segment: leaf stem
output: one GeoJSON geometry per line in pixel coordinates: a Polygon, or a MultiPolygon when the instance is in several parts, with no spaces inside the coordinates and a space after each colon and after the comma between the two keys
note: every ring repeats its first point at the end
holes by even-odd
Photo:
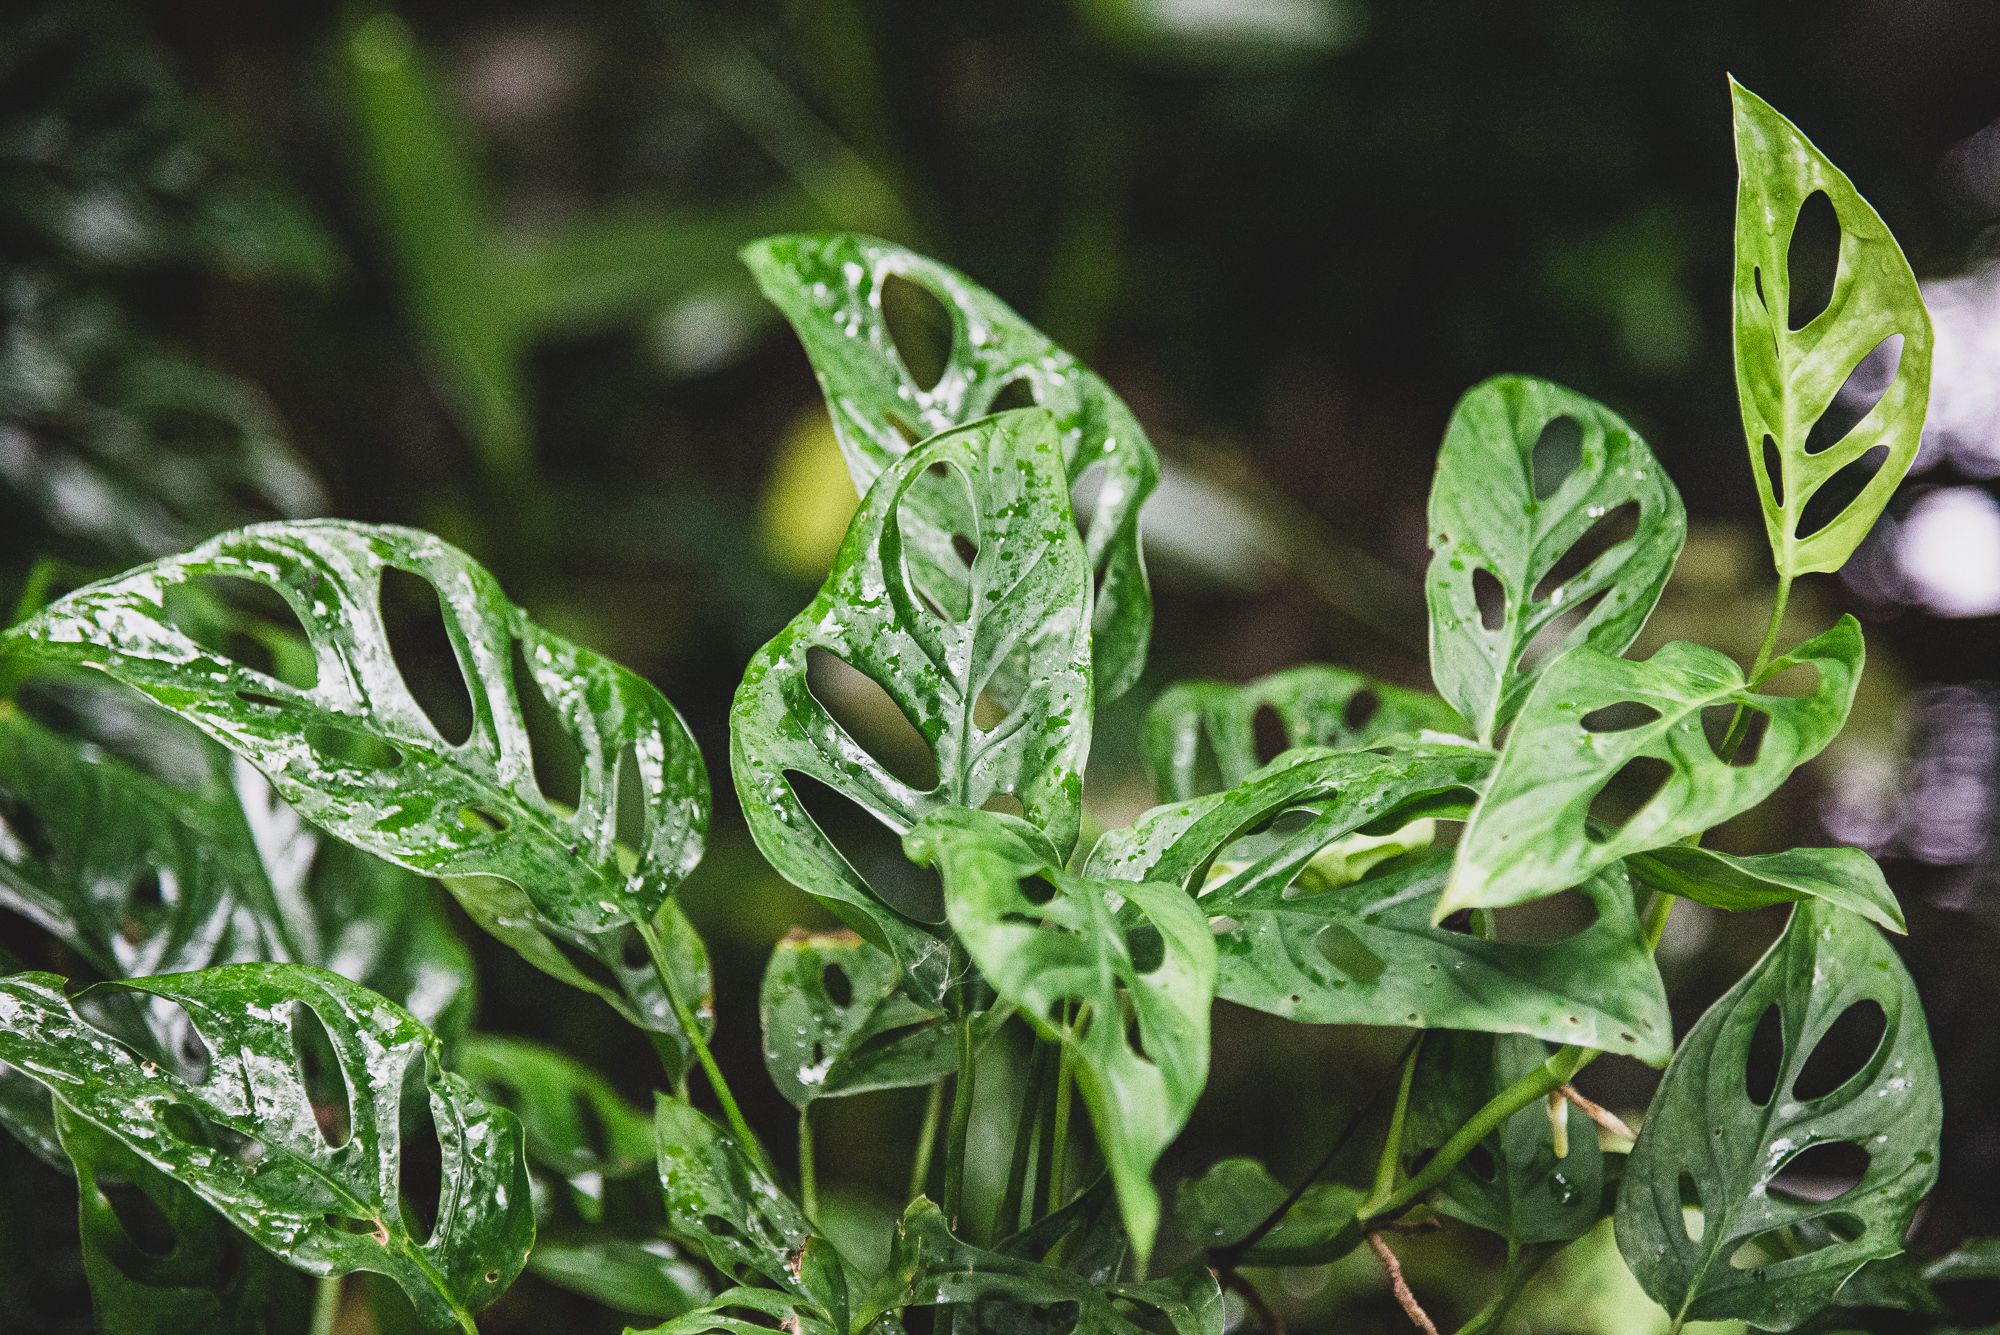
{"type": "Polygon", "coordinates": [[[818,1194],[814,1137],[811,1119],[812,1104],[809,1103],[798,1112],[797,1151],[801,1207],[808,1220],[815,1220],[818,1213],[818,1194]]]}
{"type": "Polygon", "coordinates": [[[332,1335],[338,1316],[341,1298],[342,1276],[333,1275],[319,1279],[315,1289],[314,1302],[309,1325],[309,1335],[332,1335]]]}
{"type": "MultiPolygon", "coordinates": [[[[1005,1189],[996,1212],[993,1229],[993,1237],[1005,1237],[1022,1227],[1021,1210],[1028,1179],[1029,1161],[1033,1153],[1040,1120],[1038,1113],[1043,1100],[1043,1091],[1049,1077],[1049,1053],[1047,1044],[1035,1041],[1032,1049],[1005,1189]]],[[[1041,1158],[1045,1161],[1048,1154],[1044,1148],[1041,1158]]]]}
{"type": "Polygon", "coordinates": [[[906,1194],[912,1200],[926,1192],[937,1136],[942,1116],[945,1081],[940,1079],[930,1087],[915,1147],[909,1188],[906,1194]]]}
{"type": "Polygon", "coordinates": [[[953,1089],[951,1116],[947,1142],[942,1210],[953,1228],[958,1229],[962,1203],[967,1141],[976,1088],[976,1048],[970,1014],[960,1013],[958,1067],[953,1089]]]}
{"type": "Polygon", "coordinates": [[[1401,1148],[1416,1063],[1421,1049],[1422,1036],[1421,1031],[1410,1044],[1403,1059],[1397,1094],[1378,1160],[1373,1185],[1359,1212],[1366,1213],[1392,1194],[1400,1166],[1401,1148]]]}
{"type": "Polygon", "coordinates": [[[1036,1114],[1039,1135],[1035,1171],[1035,1181],[1028,1209],[1028,1219],[1035,1219],[1056,1209],[1058,1185],[1056,1166],[1058,1141],[1066,1134],[1067,1108],[1061,1108],[1061,1126],[1058,1130],[1059,1090],[1066,1090],[1068,1075],[1066,1061],[1067,1049],[1052,1059],[1053,1071],[1041,1089],[1041,1104],[1036,1114]]]}
{"type": "Polygon", "coordinates": [[[1047,1209],[1053,1210],[1067,1200],[1067,1173],[1070,1136],[1069,1132],[1074,1084],[1072,1050],[1069,1044],[1062,1044],[1058,1053],[1054,1108],[1050,1135],[1047,1209]]]}

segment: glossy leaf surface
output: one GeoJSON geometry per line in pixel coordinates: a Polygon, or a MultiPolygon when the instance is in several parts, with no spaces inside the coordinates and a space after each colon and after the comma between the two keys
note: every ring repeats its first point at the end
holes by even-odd
{"type": "Polygon", "coordinates": [[[1241,685],[1207,681],[1178,682],[1161,693],[1145,716],[1144,753],[1158,792],[1168,801],[1181,801],[1218,788],[1234,788],[1271,758],[1259,755],[1258,718],[1267,710],[1282,733],[1283,749],[1312,746],[1351,750],[1395,739],[1414,739],[1426,732],[1462,735],[1469,729],[1453,710],[1434,696],[1387,685],[1343,668],[1314,664],[1284,670],[1241,685]],[[1213,756],[1217,778],[1211,782],[1202,770],[1204,746],[1213,756]]]}
{"type": "Polygon", "coordinates": [[[1429,505],[1431,561],[1427,575],[1432,671],[1440,692],[1487,742],[1514,716],[1543,668],[1565,649],[1585,644],[1611,655],[1625,650],[1655,606],[1685,539],[1685,514],[1680,497],[1647,446],[1620,417],[1590,399],[1546,381],[1510,376],[1494,378],[1470,389],[1455,409],[1441,449],[1429,505]],[[1537,475],[1537,447],[1546,429],[1573,422],[1581,438],[1576,465],[1559,480],[1537,475]],[[1625,512],[1633,512],[1632,531],[1571,572],[1563,559],[1602,526],[1615,526],[1625,512]],[[1578,608],[1587,608],[1537,663],[1522,661],[1537,637],[1578,608]],[[1488,607],[1481,608],[1481,573],[1493,582],[1488,607]]]}
{"type": "Polygon", "coordinates": [[[1766,1328],[1789,1329],[1827,1303],[1844,1280],[1867,1261],[1899,1252],[1916,1206],[1936,1180],[1941,1101],[1936,1066],[1916,991],[1894,952],[1871,925],[1835,906],[1808,899],[1795,907],[1784,933],[1762,960],[1690,1029],[1663,1081],[1628,1162],[1615,1216],[1618,1246],[1648,1294],[1679,1319],[1738,1318],[1766,1328]],[[1886,1022],[1881,1038],[1859,1067],[1832,1088],[1804,1087],[1817,1048],[1848,1010],[1873,1004],[1886,1022]],[[1799,1157],[1828,1144],[1856,1147],[1867,1159],[1858,1179],[1824,1200],[1793,1194],[1776,1178],[1799,1157]],[[1768,1090],[1753,1090],[1752,1042],[1768,1010],[1775,1008],[1783,1052],[1768,1090]],[[1820,1245],[1790,1256],[1786,1234],[1823,1225],[1820,1245]],[[1701,1208],[1698,1231],[1683,1221],[1684,1200],[1701,1208]]]}
{"type": "Polygon", "coordinates": [[[891,958],[852,933],[808,934],[795,932],[776,944],[761,985],[760,1005],[765,1063],[774,1085],[789,1102],[802,1109],[817,1099],[933,1083],[954,1071],[957,1055],[956,1026],[942,1009],[917,1005],[902,989],[900,972],[891,958]]]}
{"type": "Polygon", "coordinates": [[[1837,735],[1852,703],[1863,664],[1862,632],[1851,616],[1773,662],[1763,682],[1802,666],[1814,677],[1810,690],[1797,696],[1766,693],[1722,653],[1697,645],[1673,642],[1639,663],[1585,648],[1553,664],[1523,711],[1458,848],[1457,862],[1437,913],[1521,903],[1574,885],[1622,856],[1657,849],[1720,823],[1760,802],[1837,735]],[[1664,783],[1635,813],[1610,826],[1592,826],[1593,804],[1635,759],[1664,766],[1664,783]],[[1724,760],[1721,728],[1739,705],[1752,712],[1762,736],[1724,760]]]}
{"type": "Polygon", "coordinates": [[[1781,114],[1731,80],[1739,180],[1736,206],[1733,322],[1735,371],[1750,460],[1777,569],[1783,576],[1838,570],[1865,536],[1917,455],[1929,396],[1933,332],[1916,280],[1888,228],[1845,176],[1781,114]],[[1795,328],[1791,250],[1800,211],[1817,194],[1830,203],[1839,226],[1838,265],[1826,307],[1795,328]],[[1821,447],[1811,436],[1857,368],[1891,338],[1900,341],[1893,375],[1872,407],[1836,440],[1821,447]],[[1880,451],[1879,467],[1829,519],[1807,521],[1808,503],[1836,477],[1880,451]]]}
{"type": "MultiPolygon", "coordinates": [[[[1188,1239],[1211,1251],[1238,1245],[1284,1203],[1289,1193],[1257,1159],[1233,1158],[1219,1161],[1197,1178],[1181,1184],[1174,1203],[1175,1224],[1188,1239]]],[[[1241,1253],[1242,1264],[1265,1266],[1318,1265],[1334,1261],[1361,1241],[1358,1232],[1345,1241],[1365,1194],[1343,1184],[1326,1182],[1311,1184],[1262,1238],[1241,1253]]]]}
{"type": "Polygon", "coordinates": [[[1851,848],[1802,848],[1764,855],[1734,856],[1688,844],[1673,844],[1626,858],[1626,867],[1638,883],[1724,910],[1749,910],[1815,897],[1858,914],[1889,931],[1907,932],[1904,915],[1879,866],[1866,852],[1851,848]]]}
{"type": "Polygon", "coordinates": [[[103,986],[162,999],[182,1007],[205,1048],[205,1071],[184,1079],[139,1056],[81,1018],[52,974],[18,974],[0,981],[0,1057],[42,1083],[76,1114],[188,1187],[261,1245],[308,1273],[330,1275],[369,1269],[395,1278],[422,1316],[437,1326],[456,1322],[503,1291],[520,1269],[533,1240],[533,1217],[518,1127],[511,1116],[482,1102],[462,1080],[443,1071],[436,1040],[409,1015],[371,992],[321,970],[296,965],[246,964],[103,986]],[[442,1185],[433,1227],[422,1237],[401,1204],[405,1081],[420,1089],[442,1154],[442,1185]],[[301,1006],[308,1008],[328,1040],[347,1096],[345,1139],[336,1147],[318,1119],[295,1033],[301,1006]]]}
{"type": "Polygon", "coordinates": [[[819,829],[800,800],[793,776],[802,775],[850,799],[898,834],[946,807],[980,807],[1000,794],[1017,798],[1028,820],[1066,850],[1078,836],[1082,769],[1088,752],[1091,699],[1088,563],[1069,518],[1069,498],[1052,418],[1040,409],[1008,413],[933,438],[891,464],[862,503],[827,582],[811,605],[755,656],[736,695],[731,720],[733,773],[747,820],[762,852],[783,875],[822,900],[865,938],[891,953],[933,1001],[943,995],[947,951],[936,931],[896,910],[819,829]],[[903,781],[856,742],[808,688],[808,653],[815,648],[833,655],[879,684],[933,750],[938,782],[926,791],[903,781]],[[976,503],[968,598],[958,615],[911,571],[900,518],[908,491],[925,477],[959,487],[976,503]],[[981,714],[981,693],[1011,663],[1027,691],[1001,718],[981,714]]]}
{"type": "MultiPolygon", "coordinates": [[[[773,237],[749,247],[743,255],[764,292],[792,323],[818,376],[857,492],[865,495],[880,475],[916,441],[996,411],[1002,391],[1018,385],[1055,416],[1067,494],[1093,465],[1102,472],[1084,535],[1090,564],[1096,574],[1093,634],[1097,688],[1102,699],[1116,698],[1132,685],[1144,664],[1152,614],[1138,530],[1139,509],[1157,481],[1158,463],[1152,445],[1126,406],[1108,386],[992,295],[949,267],[885,242],[844,234],[773,237]],[[917,285],[940,301],[952,324],[950,350],[933,385],[922,385],[904,361],[884,312],[883,289],[892,277],[917,285]]],[[[951,573],[951,538],[962,511],[948,490],[918,491],[903,520],[912,557],[939,572],[951,573]]]]}
{"type": "Polygon", "coordinates": [[[1215,988],[1215,947],[1202,913],[1176,885],[1154,882],[1113,882],[1067,873],[1049,843],[1022,821],[988,812],[954,811],[933,816],[905,838],[912,860],[936,865],[942,875],[950,925],[987,982],[1049,1038],[1068,1047],[1135,1251],[1143,1267],[1156,1233],[1160,1206],[1149,1176],[1161,1153],[1183,1127],[1206,1081],[1209,1057],[1209,1022],[1215,988]]]}
{"type": "Polygon", "coordinates": [[[601,1207],[606,1180],[653,1174],[655,1153],[652,1119],[626,1102],[605,1078],[558,1050],[530,1041],[481,1034],[471,1036],[456,1049],[454,1067],[484,1099],[511,1112],[521,1122],[526,1153],[532,1165],[551,1171],[568,1184],[587,1217],[601,1207]]]}

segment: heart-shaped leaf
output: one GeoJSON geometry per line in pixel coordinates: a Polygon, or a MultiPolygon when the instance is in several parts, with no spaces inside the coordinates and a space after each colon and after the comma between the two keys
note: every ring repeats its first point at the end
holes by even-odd
{"type": "Polygon", "coordinates": [[[1315,746],[1340,750],[1361,748],[1396,739],[1414,739],[1425,733],[1463,734],[1469,729],[1454,711],[1434,696],[1384,684],[1342,667],[1304,664],[1240,685],[1206,681],[1180,682],[1162,692],[1146,714],[1144,753],[1161,797],[1174,802],[1237,785],[1274,756],[1260,756],[1259,719],[1268,710],[1283,738],[1278,750],[1315,746]],[[1204,743],[1213,756],[1217,775],[1211,781],[1202,770],[1204,743]]]}
{"type": "Polygon", "coordinates": [[[1487,743],[1513,717],[1541,672],[1562,651],[1582,644],[1617,655],[1635,639],[1660,595],[1686,537],[1681,498],[1643,440],[1616,414],[1585,397],[1546,381],[1509,376],[1491,379],[1469,390],[1455,409],[1441,449],[1428,510],[1432,559],[1427,576],[1432,672],[1440,692],[1487,743]],[[1543,445],[1545,434],[1573,429],[1578,440],[1575,464],[1558,478],[1543,445]],[[1573,620],[1557,641],[1531,663],[1523,657],[1562,617],[1573,620]],[[1619,529],[1630,513],[1630,535],[1619,529]]]}
{"type": "Polygon", "coordinates": [[[1615,1215],[1618,1246],[1646,1291],[1679,1321],[1735,1318],[1769,1329],[1787,1329],[1814,1313],[1865,1261],[1898,1253],[1916,1207],[1936,1180],[1941,1101],[1936,1066],[1916,991],[1896,955],[1872,926],[1836,906],[1809,899],[1794,907],[1785,931],[1762,960],[1694,1025],[1668,1069],[1627,1165],[1615,1215]],[[1855,1180],[1804,1196],[1788,1190],[1780,1175],[1826,1145],[1867,1161],[1855,1180]],[[1816,1060],[1817,1050],[1850,1010],[1883,1021],[1881,1037],[1850,1075],[1816,1060]],[[1769,1010],[1783,1045],[1774,1080],[1763,1086],[1751,1049],[1769,1010]],[[1791,1246],[1799,1230],[1825,1226],[1810,1251],[1791,1246]],[[1699,1226],[1684,1218],[1687,1204],[1700,1208],[1699,1226]]]}
{"type": "Polygon", "coordinates": [[[1641,663],[1583,648],[1567,654],[1547,671],[1517,722],[1458,848],[1457,863],[1435,914],[1520,903],[1571,887],[1623,856],[1657,849],[1707,829],[1759,803],[1832,740],[1846,719],[1862,671],[1863,643],[1858,623],[1846,615],[1833,628],[1775,660],[1759,682],[1749,683],[1736,663],[1714,650],[1682,642],[1669,644],[1641,663]],[[1641,773],[1649,766],[1662,775],[1657,791],[1621,821],[1595,822],[1593,808],[1628,767],[1641,773]],[[1808,668],[1815,677],[1811,690],[1795,696],[1767,692],[1774,678],[1794,668],[1808,668]],[[1733,752],[1725,735],[1738,707],[1748,710],[1761,737],[1733,752]]]}
{"type": "MultiPolygon", "coordinates": [[[[844,234],[770,237],[745,249],[744,258],[765,294],[795,327],[818,377],[857,492],[865,495],[883,472],[918,440],[980,418],[1001,406],[1003,390],[1020,389],[1055,415],[1067,494],[1094,465],[1102,474],[1084,533],[1090,565],[1097,573],[1093,633],[1097,690],[1105,701],[1119,696],[1135,682],[1144,664],[1153,613],[1137,529],[1140,508],[1157,481],[1158,463],[1152,445],[1126,406],[1106,384],[991,294],[942,264],[879,240],[844,234]],[[950,349],[934,382],[925,387],[904,362],[884,309],[883,290],[894,279],[913,284],[940,302],[952,325],[950,349]]],[[[920,491],[904,510],[904,536],[912,559],[947,577],[963,566],[951,558],[951,540],[964,511],[949,490],[920,491]]]]}
{"type": "Polygon", "coordinates": [[[1731,80],[1739,179],[1735,224],[1734,343],[1736,379],[1752,468],[1777,569],[1783,577],[1837,570],[1859,545],[1916,457],[1929,396],[1933,346],[1932,328],[1916,280],[1887,226],[1849,181],[1798,129],[1761,99],[1731,80]],[[1839,227],[1838,265],[1825,308],[1795,328],[1791,253],[1800,213],[1816,195],[1829,202],[1839,227]],[[1837,440],[1822,444],[1811,437],[1857,369],[1891,339],[1900,341],[1893,372],[1872,407],[1837,440]],[[1807,517],[1808,505],[1828,483],[1851,467],[1861,474],[1877,452],[1882,463],[1830,518],[1807,517]]]}
{"type": "Polygon", "coordinates": [[[934,1083],[956,1069],[956,1025],[942,1009],[922,1006],[907,998],[894,960],[852,933],[810,934],[794,932],[775,946],[761,985],[760,1006],[766,1068],[782,1096],[801,1110],[817,1099],[934,1083]]]}
{"type": "MultiPolygon", "coordinates": [[[[1289,1193],[1257,1159],[1233,1158],[1216,1162],[1202,1176],[1182,1184],[1174,1203],[1174,1223],[1185,1236],[1208,1251],[1235,1248],[1286,1202],[1289,1193]]],[[[1262,1238],[1239,1253],[1240,1264],[1259,1266],[1310,1266],[1330,1263],[1360,1243],[1361,1233],[1353,1227],[1364,1193],[1339,1183],[1316,1183],[1306,1188],[1262,1238]]]]}
{"type": "Polygon", "coordinates": [[[1176,885],[1139,882],[1109,882],[1068,873],[1049,842],[1023,821],[995,813],[959,810],[938,813],[920,824],[904,841],[912,860],[936,865],[942,875],[949,923],[986,981],[1045,1035],[1069,1048],[1133,1246],[1143,1268],[1157,1229],[1160,1204],[1149,1177],[1161,1153],[1184,1126],[1208,1074],[1209,1017],[1215,990],[1215,947],[1201,912],[1176,885]]]}
{"type": "Polygon", "coordinates": [[[1858,914],[1893,932],[1907,932],[1904,916],[1880,868],[1866,852],[1850,848],[1800,848],[1777,853],[1739,857],[1688,844],[1672,844],[1626,858],[1625,865],[1638,884],[1718,908],[1740,912],[1815,897],[1858,914]]]}
{"type": "Polygon", "coordinates": [[[793,776],[804,776],[845,796],[900,835],[930,812],[1013,796],[1029,820],[1064,850],[1078,837],[1082,769],[1089,748],[1091,700],[1088,563],[1069,518],[1069,498],[1052,418],[1042,410],[1003,414],[932,438],[892,463],[865,497],[827,582],[810,606],[752,659],[731,709],[732,769],[747,821],[764,856],[788,879],[819,898],[873,944],[890,952],[928,1001],[943,997],[948,953],[936,927],[903,915],[829,840],[802,805],[793,776]],[[934,752],[938,779],[928,790],[907,784],[857,743],[808,688],[808,654],[815,649],[834,655],[881,686],[934,752]],[[947,595],[921,581],[906,558],[904,497],[922,478],[963,490],[974,521],[963,535],[975,545],[963,607],[954,613],[947,595]],[[1030,688],[997,720],[983,715],[981,694],[1008,665],[1030,688]]]}
{"type": "Polygon", "coordinates": [[[202,1043],[204,1071],[183,1078],[145,1059],[80,1017],[54,975],[29,973],[0,979],[0,1058],[47,1086],[69,1109],[193,1191],[261,1245],[298,1268],[323,1276],[370,1269],[395,1279],[427,1322],[468,1324],[469,1313],[501,1293],[522,1267],[533,1239],[533,1217],[518,1125],[442,1068],[438,1041],[404,1011],[371,992],[323,970],[287,964],[243,964],[102,986],[178,1004],[202,1043]],[[431,1119],[443,1163],[434,1224],[426,1228],[406,1214],[402,1176],[405,1101],[414,1101],[431,1119]],[[315,1107],[300,1029],[308,1012],[328,1043],[346,1106],[315,1107]]]}

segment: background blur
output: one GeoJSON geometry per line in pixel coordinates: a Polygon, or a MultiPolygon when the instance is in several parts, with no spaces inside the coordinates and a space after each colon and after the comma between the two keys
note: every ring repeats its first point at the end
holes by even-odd
{"type": "MultiPolygon", "coordinates": [[[[804,358],[733,259],[739,244],[774,230],[853,227],[906,243],[966,270],[1107,375],[1155,435],[1167,473],[1146,514],[1159,617],[1147,681],[1099,720],[1090,796],[1100,826],[1152,801],[1136,755],[1137,718],[1162,683],[1190,674],[1234,679],[1325,658],[1421,686],[1427,475],[1454,398],[1489,373],[1525,370],[1569,383],[1627,414],[1679,482],[1694,522],[1688,555],[1642,645],[1696,637],[1747,657],[1762,626],[1770,579],[1734,405],[1727,327],[1733,176],[1725,71],[1796,119],[1883,212],[1927,286],[1939,328],[1931,430],[1915,474],[1846,576],[1807,580],[1791,625],[1800,637],[1853,609],[1868,627],[1871,671],[1848,738],[1721,843],[1740,852],[1842,840],[1882,856],[1913,928],[1903,947],[1924,996],[1948,1089],[1944,1183],[1918,1223],[1920,1250],[1991,1230],[2000,1162],[2000,894],[1992,885],[2000,761],[2000,501],[2000,9],[1984,0],[1457,5],[1428,0],[1035,0],[1006,5],[825,0],[540,2],[145,6],[40,0],[0,18],[0,613],[251,519],[314,512],[430,527],[471,550],[539,620],[649,675],[691,720],[717,785],[713,851],[685,895],[716,956],[724,1065],[775,1145],[789,1145],[789,1111],[764,1080],[753,1035],[763,957],[788,925],[825,919],[756,859],[728,793],[725,708],[746,657],[811,596],[854,503],[804,358]]],[[[1394,1058],[1388,1035],[1294,1027],[1222,1006],[1211,1094],[1166,1167],[1176,1177],[1227,1153],[1261,1154],[1283,1178],[1309,1164],[1394,1058]]],[[[642,1097],[655,1063],[600,1005],[547,982],[457,919],[481,960],[480,1027],[565,1043],[642,1097]]],[[[913,1096],[875,1095],[824,1107],[821,1172],[850,1246],[879,1253],[918,1112],[913,1096]]],[[[1588,1245],[1537,1283],[1524,1330],[1654,1330],[1607,1246],[1588,1245]]],[[[1684,906],[1662,956],[1683,1025],[1776,934],[1771,913],[1729,921],[1684,906]]],[[[1307,1329],[1406,1329],[1366,1255],[1272,1294],[1307,1329]]],[[[1412,1283],[1442,1321],[1468,1316],[1496,1259],[1457,1231],[1408,1243],[1412,1283]]],[[[81,1276],[53,1266],[0,1278],[0,1327],[56,1331],[85,1323],[81,1276]]],[[[616,1331],[623,1321],[528,1277],[484,1321],[488,1330],[616,1331]]],[[[14,1228],[71,1229],[71,1188],[6,1146],[0,1200],[14,1228]]],[[[1639,1106],[1655,1075],[1608,1060],[1585,1083],[1612,1106],[1639,1106]]]]}

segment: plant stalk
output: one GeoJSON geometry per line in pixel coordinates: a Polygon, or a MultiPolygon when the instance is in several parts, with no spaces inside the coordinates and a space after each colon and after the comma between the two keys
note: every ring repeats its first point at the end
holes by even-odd
{"type": "Polygon", "coordinates": [[[941,1079],[930,1086],[914,1152],[909,1188],[906,1194],[911,1200],[924,1194],[927,1186],[941,1117],[946,1083],[941,1079]]]}
{"type": "Polygon", "coordinates": [[[951,1115],[946,1152],[943,1212],[953,1228],[958,1229],[962,1203],[967,1141],[976,1089],[976,1048],[970,1015],[960,1014],[958,1068],[953,1090],[951,1115]]]}
{"type": "Polygon", "coordinates": [[[815,1147],[811,1115],[812,1104],[808,1103],[798,1114],[798,1166],[800,1185],[800,1204],[808,1220],[816,1220],[818,1212],[818,1198],[815,1147]]]}
{"type": "Polygon", "coordinates": [[[1360,1212],[1365,1213],[1391,1196],[1400,1166],[1401,1148],[1416,1063],[1421,1050],[1422,1033],[1409,1046],[1403,1061],[1397,1094],[1379,1158],[1373,1183],[1360,1212]]]}
{"type": "Polygon", "coordinates": [[[664,945],[653,923],[643,915],[634,914],[632,920],[647,948],[651,961],[676,1017],[720,1105],[732,1133],[756,1165],[767,1175],[775,1176],[771,1162],[761,1143],[749,1127],[731,1090],[701,1032],[695,1016],[676,985],[664,945]]]}
{"type": "MultiPolygon", "coordinates": [[[[1005,1237],[1024,1226],[1021,1215],[1030,1164],[1039,1128],[1038,1114],[1049,1073],[1048,1046],[1031,1038],[1032,1049],[1005,1189],[997,1209],[992,1232],[994,1237],[1005,1237]]],[[[1046,1148],[1041,1157],[1046,1160],[1046,1148]]]]}

